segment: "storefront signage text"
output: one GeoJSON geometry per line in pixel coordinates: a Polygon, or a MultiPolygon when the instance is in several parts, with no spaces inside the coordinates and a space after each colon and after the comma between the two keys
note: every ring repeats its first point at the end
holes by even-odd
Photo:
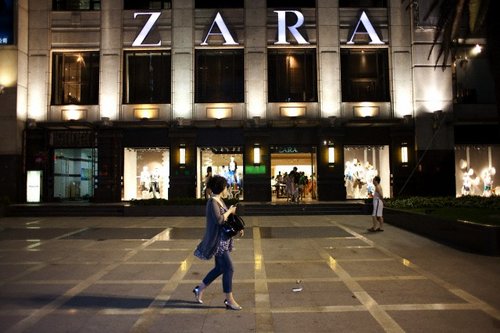
{"type": "MultiPolygon", "coordinates": [[[[304,16],[300,11],[294,10],[275,10],[278,20],[278,39],[273,43],[276,45],[287,45],[291,43],[287,40],[287,29],[299,45],[305,45],[310,43],[298,30],[304,23],[304,16]],[[286,18],[287,14],[295,15],[297,19],[293,25],[287,25],[286,18]]],[[[221,36],[224,40],[223,45],[239,45],[229,30],[220,12],[217,12],[216,16],[211,24],[209,29],[200,45],[204,46],[209,45],[208,41],[211,36],[221,36]],[[217,26],[218,32],[213,29],[217,26]]],[[[347,44],[355,44],[354,39],[357,34],[368,34],[370,40],[369,44],[385,44],[378,35],[371,22],[363,10],[347,44]],[[361,24],[365,27],[366,32],[357,32],[361,24]]],[[[161,46],[161,40],[154,44],[145,44],[144,41],[161,15],[161,12],[139,12],[134,14],[134,19],[140,15],[149,15],[149,18],[133,42],[131,46],[161,46]]]]}

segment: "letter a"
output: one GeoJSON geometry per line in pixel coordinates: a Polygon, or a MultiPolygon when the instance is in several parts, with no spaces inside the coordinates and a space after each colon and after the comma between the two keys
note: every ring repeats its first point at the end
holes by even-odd
{"type": "Polygon", "coordinates": [[[358,30],[360,23],[362,23],[366,30],[371,40],[372,41],[368,43],[370,44],[386,44],[382,41],[381,41],[379,37],[369,19],[365,12],[363,11],[350,39],[346,44],[354,44],[353,40],[355,36],[358,32],[358,30]]]}
{"type": "Polygon", "coordinates": [[[221,12],[218,12],[208,32],[203,41],[200,45],[208,45],[207,41],[210,35],[222,35],[225,41],[222,45],[240,45],[233,38],[222,17],[220,13],[221,12]],[[220,31],[220,33],[211,33],[216,23],[220,31]]]}

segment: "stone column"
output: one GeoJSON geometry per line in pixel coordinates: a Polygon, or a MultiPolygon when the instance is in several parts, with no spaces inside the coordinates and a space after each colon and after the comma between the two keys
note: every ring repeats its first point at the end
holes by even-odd
{"type": "Polygon", "coordinates": [[[121,64],[122,28],[122,0],[108,0],[101,2],[101,31],[100,64],[100,91],[99,95],[100,113],[100,117],[108,117],[112,120],[120,120],[120,104],[121,64]]]}
{"type": "Polygon", "coordinates": [[[173,98],[172,103],[172,119],[180,118],[191,119],[193,114],[194,98],[194,75],[193,71],[194,43],[194,15],[193,11],[194,5],[194,0],[186,0],[182,1],[172,1],[172,7],[172,94],[173,98]]]}
{"type": "Polygon", "coordinates": [[[319,85],[320,114],[323,119],[332,116],[341,117],[341,92],[339,34],[339,25],[338,2],[329,0],[317,0],[317,7],[318,51],[319,85]]]}

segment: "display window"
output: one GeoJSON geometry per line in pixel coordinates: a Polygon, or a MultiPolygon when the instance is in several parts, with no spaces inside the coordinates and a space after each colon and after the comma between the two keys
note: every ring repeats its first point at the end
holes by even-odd
{"type": "Polygon", "coordinates": [[[272,200],[278,202],[282,201],[293,202],[309,201],[317,199],[316,161],[316,151],[315,147],[279,146],[271,147],[271,182],[272,200]]]}
{"type": "Polygon", "coordinates": [[[375,175],[381,178],[380,186],[381,185],[384,197],[391,197],[390,184],[390,161],[389,146],[366,146],[361,145],[357,146],[344,146],[344,158],[345,164],[344,175],[347,199],[364,199],[372,197],[375,189],[373,182],[375,175]]]}
{"type": "Polygon", "coordinates": [[[128,200],[161,199],[168,199],[169,177],[169,150],[165,148],[125,148],[124,153],[124,181],[123,200],[130,201],[128,200]]]}
{"type": "Polygon", "coordinates": [[[198,167],[197,198],[208,198],[210,195],[210,190],[205,186],[212,175],[219,175],[225,177],[228,182],[228,190],[229,198],[234,198],[242,200],[244,195],[243,186],[243,155],[241,147],[202,147],[198,149],[198,167]]]}
{"type": "Polygon", "coordinates": [[[85,148],[83,149],[56,149],[54,152],[54,198],[62,200],[89,200],[94,195],[94,180],[97,174],[97,149],[91,148],[85,148]]]}
{"type": "Polygon", "coordinates": [[[456,195],[457,197],[469,195],[482,196],[487,197],[500,194],[500,186],[495,182],[496,172],[496,168],[500,163],[500,145],[461,145],[455,147],[455,165],[456,195]]]}

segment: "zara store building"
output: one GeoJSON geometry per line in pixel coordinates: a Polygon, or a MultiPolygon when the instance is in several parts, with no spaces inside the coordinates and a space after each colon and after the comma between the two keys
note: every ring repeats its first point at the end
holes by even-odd
{"type": "MultiPolygon", "coordinates": [[[[227,1],[205,0],[6,0],[12,5],[13,37],[0,46],[0,83],[5,91],[0,97],[3,106],[1,158],[5,167],[3,194],[18,202],[81,200],[108,202],[154,198],[203,198],[207,168],[228,178],[232,195],[246,201],[279,201],[286,197],[281,178],[295,167],[304,174],[304,199],[324,201],[369,198],[374,175],[380,175],[386,197],[417,194],[434,195],[458,195],[463,186],[463,175],[477,163],[475,178],[480,178],[478,168],[493,167],[498,161],[500,139],[493,134],[484,138],[484,131],[498,125],[488,120],[496,107],[489,94],[477,95],[481,102],[481,124],[474,122],[478,114],[471,111],[467,94],[463,70],[452,62],[443,70],[434,68],[436,51],[429,54],[434,36],[433,15],[424,21],[417,9],[425,7],[425,1],[410,1],[414,7],[397,0],[237,0],[227,1]]],[[[468,60],[484,71],[485,62],[480,54],[468,60]]],[[[486,78],[477,84],[482,90],[489,88],[486,78]]],[[[477,184],[476,194],[481,194],[482,183],[477,184]]],[[[464,42],[464,53],[472,44],[464,42]]]]}

